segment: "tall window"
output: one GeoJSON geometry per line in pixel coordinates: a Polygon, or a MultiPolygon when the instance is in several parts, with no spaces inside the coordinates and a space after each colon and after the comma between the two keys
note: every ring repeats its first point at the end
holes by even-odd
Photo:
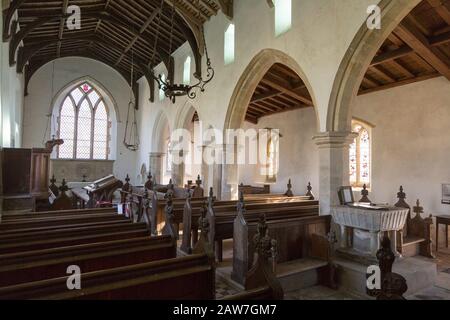
{"type": "Polygon", "coordinates": [[[233,63],[235,58],[235,28],[234,24],[231,23],[228,27],[225,33],[224,38],[224,61],[225,65],[227,65],[233,63]]]}
{"type": "Polygon", "coordinates": [[[365,184],[370,188],[371,178],[371,128],[370,126],[359,121],[353,120],[352,123],[352,131],[358,135],[350,146],[350,182],[353,187],[361,187],[365,184]]]}
{"type": "Polygon", "coordinates": [[[184,65],[183,76],[183,82],[185,85],[189,85],[190,84],[191,66],[191,58],[192,57],[188,56],[185,61],[184,65]]]}
{"type": "Polygon", "coordinates": [[[291,28],[292,18],[292,5],[291,0],[275,0],[273,1],[275,8],[275,36],[278,36],[286,32],[291,28]]]}
{"type": "Polygon", "coordinates": [[[109,134],[110,124],[108,112],[104,101],[102,97],[95,88],[86,82],[72,90],[64,99],[60,109],[58,122],[59,126],[57,134],[59,138],[64,140],[64,144],[59,146],[57,156],[62,159],[108,159],[109,151],[109,134]]]}
{"type": "MultiPolygon", "coordinates": [[[[165,93],[163,89],[161,87],[159,90],[159,99],[160,101],[164,100],[165,96],[165,93]]],[[[163,81],[166,81],[166,77],[165,74],[162,74],[161,77],[163,81]]]]}

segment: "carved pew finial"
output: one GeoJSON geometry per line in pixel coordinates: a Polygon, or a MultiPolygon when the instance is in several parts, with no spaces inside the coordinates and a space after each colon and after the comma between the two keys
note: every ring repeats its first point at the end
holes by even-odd
{"type": "Polygon", "coordinates": [[[53,173],[51,180],[50,178],[50,183],[49,188],[52,193],[56,198],[59,194],[59,189],[56,185],[56,181],[55,177],[53,173]]]}
{"type": "Polygon", "coordinates": [[[127,192],[131,191],[131,187],[130,180],[131,180],[128,174],[127,175],[125,179],[125,182],[127,182],[123,185],[122,190],[127,192]]]}
{"type": "Polygon", "coordinates": [[[62,183],[59,189],[62,193],[64,193],[70,189],[68,187],[66,181],[63,177],[62,183]]]}
{"type": "Polygon", "coordinates": [[[244,194],[243,190],[240,190],[239,193],[239,197],[237,205],[237,210],[239,211],[242,210],[240,209],[245,210],[245,201],[244,194]]]}
{"type": "Polygon", "coordinates": [[[381,271],[381,290],[368,290],[368,295],[375,296],[377,300],[405,300],[403,295],[408,289],[405,278],[398,274],[392,272],[392,267],[395,260],[395,256],[391,248],[391,242],[387,235],[385,234],[381,243],[381,249],[377,253],[377,258],[379,262],[379,266],[381,271]]]}
{"type": "Polygon", "coordinates": [[[201,177],[199,174],[196,181],[196,185],[199,187],[200,187],[202,183],[201,177]]]}
{"type": "Polygon", "coordinates": [[[404,191],[404,190],[403,186],[400,186],[399,191],[397,194],[398,201],[395,205],[395,207],[404,208],[405,208],[409,209],[410,207],[406,202],[406,194],[404,191]]]}
{"type": "Polygon", "coordinates": [[[149,171],[147,178],[147,180],[145,184],[145,188],[149,190],[153,190],[154,188],[153,176],[152,176],[150,172],[149,171]]]}
{"type": "Polygon", "coordinates": [[[254,237],[253,240],[254,245],[259,258],[266,260],[270,258],[276,258],[277,252],[276,246],[277,246],[276,240],[270,238],[268,234],[268,228],[266,222],[266,218],[265,214],[262,214],[259,219],[257,226],[257,232],[254,237]]]}
{"type": "Polygon", "coordinates": [[[421,200],[417,199],[416,204],[417,205],[413,207],[413,212],[420,216],[421,216],[422,213],[424,213],[424,209],[421,205],[420,207],[420,201],[421,200]]]}
{"type": "Polygon", "coordinates": [[[307,187],[307,191],[306,196],[307,196],[311,199],[309,200],[314,200],[315,198],[312,192],[312,189],[311,182],[309,182],[307,187]]]}
{"type": "Polygon", "coordinates": [[[210,238],[211,238],[211,227],[210,222],[208,218],[208,208],[206,200],[204,200],[200,209],[200,216],[198,221],[198,225],[201,233],[199,240],[195,245],[194,249],[192,251],[193,254],[206,253],[209,257],[211,262],[213,265],[215,260],[214,256],[214,252],[210,238]]]}
{"type": "Polygon", "coordinates": [[[293,197],[294,195],[292,191],[292,186],[291,179],[289,179],[287,186],[287,192],[286,190],[285,196],[289,197],[293,197]]]}
{"type": "Polygon", "coordinates": [[[208,198],[208,205],[212,207],[214,204],[214,194],[213,187],[210,187],[208,198]]]}
{"type": "Polygon", "coordinates": [[[361,192],[362,197],[359,202],[366,203],[371,203],[370,199],[368,198],[369,192],[367,189],[366,183],[365,185],[364,183],[363,188],[361,192]]]}
{"type": "Polygon", "coordinates": [[[165,197],[166,197],[165,216],[165,226],[163,227],[162,234],[165,235],[170,235],[174,240],[178,240],[178,234],[174,225],[173,220],[174,222],[173,203],[173,197],[172,193],[168,192],[165,197]]]}

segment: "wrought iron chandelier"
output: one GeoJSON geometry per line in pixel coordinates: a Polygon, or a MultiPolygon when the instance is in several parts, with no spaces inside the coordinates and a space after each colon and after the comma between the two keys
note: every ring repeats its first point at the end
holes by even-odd
{"type": "MultiPolygon", "coordinates": [[[[201,74],[194,73],[194,78],[198,81],[193,85],[171,83],[171,76],[167,76],[165,80],[160,73],[157,77],[152,73],[154,79],[157,81],[159,89],[163,91],[165,96],[175,103],[177,97],[186,96],[191,99],[195,99],[197,95],[197,91],[204,92],[205,90],[205,86],[214,78],[215,72],[211,64],[211,61],[208,52],[205,39],[204,29],[202,24],[201,29],[202,39],[205,47],[206,67],[206,78],[203,78],[201,74]]],[[[172,54],[172,47],[174,28],[175,6],[175,1],[172,1],[171,20],[171,25],[169,47],[169,54],[172,54]]],[[[161,0],[160,12],[153,53],[152,63],[153,65],[158,41],[160,33],[161,18],[164,2],[164,0],[161,0]]],[[[169,59],[168,72],[171,70],[171,59],[169,59]]],[[[200,1],[198,1],[198,10],[200,13],[200,1]]]]}

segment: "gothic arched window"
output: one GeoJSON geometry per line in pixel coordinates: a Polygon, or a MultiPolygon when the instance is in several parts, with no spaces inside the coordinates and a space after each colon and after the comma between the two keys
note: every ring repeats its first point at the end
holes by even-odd
{"type": "Polygon", "coordinates": [[[107,160],[109,155],[110,123],[108,111],[103,98],[93,86],[85,82],[70,91],[64,99],[59,111],[58,127],[57,134],[59,138],[64,140],[64,144],[58,147],[57,157],[61,159],[84,159],[107,160]]]}
{"type": "Polygon", "coordinates": [[[349,163],[350,161],[350,182],[353,187],[361,187],[365,184],[369,189],[371,182],[371,128],[369,125],[356,120],[352,120],[352,131],[358,135],[350,146],[349,163]]]}

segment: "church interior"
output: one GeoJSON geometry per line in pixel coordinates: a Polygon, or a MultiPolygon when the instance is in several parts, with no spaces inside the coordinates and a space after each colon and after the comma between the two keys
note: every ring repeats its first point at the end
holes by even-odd
{"type": "Polygon", "coordinates": [[[450,0],[1,0],[0,87],[0,300],[210,300],[233,301],[256,300],[450,300],[450,160],[450,0]]]}

